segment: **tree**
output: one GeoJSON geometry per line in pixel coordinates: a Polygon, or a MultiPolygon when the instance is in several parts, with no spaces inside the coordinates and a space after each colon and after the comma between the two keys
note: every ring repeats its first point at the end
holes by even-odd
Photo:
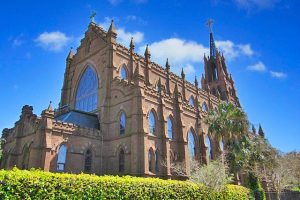
{"type": "MultiPolygon", "coordinates": [[[[204,120],[205,123],[209,125],[208,131],[209,133],[214,135],[220,138],[222,137],[230,139],[243,135],[248,133],[249,125],[249,124],[246,113],[240,108],[229,102],[223,102],[218,105],[218,106],[216,110],[212,109],[209,111],[207,116],[204,120]]],[[[229,146],[228,142],[224,145],[229,146]]],[[[230,140],[226,140],[229,141],[230,143],[230,140]]]]}
{"type": "MultiPolygon", "coordinates": [[[[183,176],[188,177],[189,180],[194,183],[201,184],[202,184],[215,191],[220,191],[224,189],[226,185],[227,184],[232,182],[233,178],[229,173],[227,164],[225,163],[220,159],[215,160],[210,162],[206,165],[201,165],[197,160],[191,159],[189,165],[189,173],[186,172],[186,168],[185,163],[177,162],[171,163],[171,166],[170,166],[172,174],[179,176],[183,176]]],[[[163,162],[162,165],[166,167],[166,162],[163,162]]]]}

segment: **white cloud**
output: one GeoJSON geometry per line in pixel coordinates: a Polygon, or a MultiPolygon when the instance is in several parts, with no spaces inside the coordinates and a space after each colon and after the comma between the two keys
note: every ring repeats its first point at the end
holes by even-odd
{"type": "MultiPolygon", "coordinates": [[[[132,32],[126,31],[124,28],[120,28],[116,27],[117,37],[117,41],[123,45],[125,46],[129,46],[131,38],[132,36],[134,39],[135,44],[139,44],[142,42],[143,42],[144,37],[144,33],[143,33],[139,31],[132,32]]],[[[105,17],[103,22],[100,22],[99,25],[103,28],[107,30],[108,30],[112,20],[113,19],[109,17],[105,17]]]]}
{"type": "MultiPolygon", "coordinates": [[[[202,44],[199,44],[193,41],[187,41],[182,39],[176,38],[169,38],[171,39],[160,40],[162,41],[152,43],[149,46],[153,60],[160,64],[164,64],[166,60],[166,58],[169,58],[170,62],[174,64],[180,64],[190,62],[202,62],[204,53],[208,54],[209,50],[206,46],[205,48],[202,44]]],[[[139,48],[139,50],[140,54],[144,55],[145,46],[143,46],[139,48]]]]}
{"type": "Polygon", "coordinates": [[[193,65],[189,64],[188,64],[184,67],[183,68],[183,69],[186,75],[187,74],[194,74],[196,71],[193,65]]]}
{"type": "Polygon", "coordinates": [[[216,47],[224,54],[225,58],[226,58],[230,60],[234,59],[239,56],[242,55],[251,56],[255,53],[254,52],[252,49],[250,44],[236,44],[233,42],[229,40],[226,40],[222,41],[215,41],[216,47]]]}
{"type": "Polygon", "coordinates": [[[241,44],[236,46],[238,46],[238,47],[242,52],[244,54],[248,56],[252,56],[254,53],[254,51],[252,49],[250,44],[244,44],[246,45],[241,44]]]}
{"type": "Polygon", "coordinates": [[[275,6],[275,4],[279,2],[279,0],[233,0],[236,5],[241,8],[247,10],[256,8],[260,9],[264,9],[271,8],[275,6]]]}
{"type": "Polygon", "coordinates": [[[253,65],[248,66],[247,69],[248,70],[252,71],[263,72],[267,70],[267,68],[264,63],[263,64],[260,60],[259,62],[253,65]]]}
{"type": "Polygon", "coordinates": [[[287,74],[282,72],[270,71],[271,76],[275,78],[282,79],[287,77],[287,74]]]}
{"type": "Polygon", "coordinates": [[[117,33],[117,40],[122,44],[126,46],[128,46],[130,43],[131,37],[135,38],[134,39],[135,44],[138,44],[142,42],[144,38],[144,34],[143,33],[138,31],[134,32],[126,32],[125,29],[121,28],[120,29],[116,29],[117,33]]]}
{"type": "MultiPolygon", "coordinates": [[[[149,49],[151,53],[151,59],[155,62],[163,66],[164,66],[167,58],[168,58],[171,65],[172,71],[180,75],[181,68],[183,67],[185,72],[188,76],[195,73],[195,67],[190,63],[199,63],[203,62],[203,55],[209,53],[209,49],[201,44],[197,43],[193,41],[187,41],[183,39],[177,38],[171,38],[155,42],[149,45],[149,49]]],[[[146,47],[144,46],[139,47],[139,54],[143,55],[146,47]]]]}
{"type": "Polygon", "coordinates": [[[47,50],[54,51],[59,51],[64,47],[68,44],[67,43],[71,40],[71,37],[66,36],[65,34],[59,31],[55,31],[53,32],[45,32],[39,35],[35,40],[36,43],[43,48],[47,50]]]}

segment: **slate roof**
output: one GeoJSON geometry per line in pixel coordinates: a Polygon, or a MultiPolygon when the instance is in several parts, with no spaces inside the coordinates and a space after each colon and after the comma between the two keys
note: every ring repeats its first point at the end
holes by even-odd
{"type": "Polygon", "coordinates": [[[72,123],[81,127],[92,128],[99,129],[99,123],[97,115],[92,113],[88,113],[76,110],[71,110],[71,111],[64,113],[61,115],[55,117],[56,120],[64,122],[72,123]]]}

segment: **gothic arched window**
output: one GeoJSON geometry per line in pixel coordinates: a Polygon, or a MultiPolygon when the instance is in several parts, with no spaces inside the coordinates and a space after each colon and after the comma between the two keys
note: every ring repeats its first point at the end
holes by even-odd
{"type": "Polygon", "coordinates": [[[211,159],[212,159],[212,155],[211,144],[209,136],[207,134],[205,141],[207,149],[208,158],[211,159]]]}
{"type": "Polygon", "coordinates": [[[75,109],[83,111],[90,112],[96,110],[97,106],[98,98],[98,80],[97,75],[95,71],[91,66],[87,67],[81,78],[77,88],[76,95],[75,105],[75,109]]]}
{"type": "Polygon", "coordinates": [[[173,139],[174,136],[173,131],[173,122],[170,116],[167,121],[167,126],[168,134],[168,138],[173,139]]]}
{"type": "Polygon", "coordinates": [[[124,172],[125,170],[125,153],[123,149],[121,149],[119,153],[119,172],[124,172]]]}
{"type": "Polygon", "coordinates": [[[92,168],[92,152],[89,148],[86,152],[85,158],[84,169],[85,172],[90,173],[92,168]]]}
{"type": "Polygon", "coordinates": [[[195,104],[193,96],[190,96],[189,101],[189,105],[193,106],[194,108],[195,106],[195,104]]]}
{"type": "Polygon", "coordinates": [[[150,134],[154,134],[152,135],[156,134],[156,120],[155,115],[153,111],[152,110],[149,114],[149,130],[150,134]]]}
{"type": "Polygon", "coordinates": [[[195,144],[195,140],[194,135],[191,129],[190,129],[188,133],[188,146],[190,157],[191,159],[195,159],[195,151],[196,147],[195,144]]]}
{"type": "Polygon", "coordinates": [[[65,166],[66,160],[67,149],[66,145],[62,144],[59,149],[58,153],[57,162],[57,171],[63,171],[65,170],[65,166]]]}
{"type": "Polygon", "coordinates": [[[124,112],[122,112],[119,119],[120,129],[120,134],[125,134],[126,124],[126,116],[124,112]]]}
{"type": "Polygon", "coordinates": [[[204,112],[208,112],[208,108],[206,103],[204,102],[202,105],[202,111],[204,112]]]}
{"type": "Polygon", "coordinates": [[[150,148],[148,154],[148,162],[149,172],[150,172],[154,173],[155,167],[155,156],[154,152],[152,148],[150,148]]]}
{"type": "Polygon", "coordinates": [[[120,70],[120,78],[123,79],[127,79],[127,74],[126,65],[123,65],[120,70]]]}
{"type": "Polygon", "coordinates": [[[219,143],[220,147],[220,149],[223,153],[224,149],[224,142],[222,138],[219,143]]]}

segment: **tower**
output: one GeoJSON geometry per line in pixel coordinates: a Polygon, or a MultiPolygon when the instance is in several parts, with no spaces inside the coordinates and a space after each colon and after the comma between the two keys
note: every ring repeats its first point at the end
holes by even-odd
{"type": "Polygon", "coordinates": [[[202,75],[202,79],[201,83],[204,90],[209,91],[215,96],[225,101],[229,101],[233,103],[238,106],[240,106],[239,100],[237,96],[236,91],[232,77],[228,72],[227,67],[224,56],[216,47],[213,35],[212,28],[213,21],[208,19],[208,24],[210,31],[210,53],[208,57],[204,54],[204,75],[202,75]]]}

